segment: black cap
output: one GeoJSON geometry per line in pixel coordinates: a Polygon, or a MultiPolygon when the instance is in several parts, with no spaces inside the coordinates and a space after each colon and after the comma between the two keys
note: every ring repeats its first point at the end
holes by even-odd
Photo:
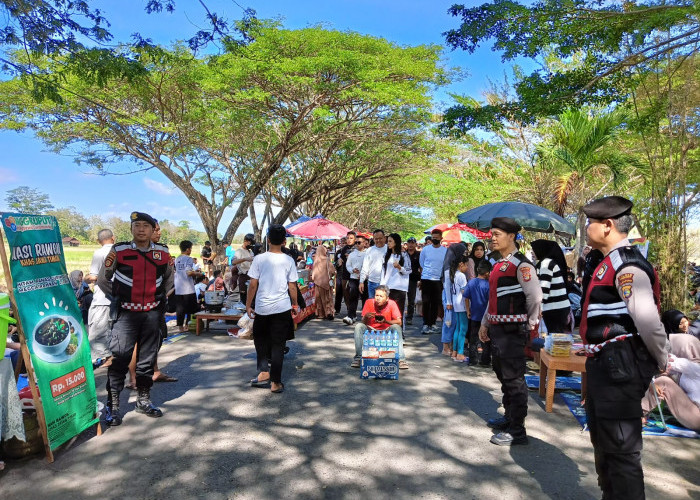
{"type": "Polygon", "coordinates": [[[415,237],[410,237],[407,239],[407,243],[416,243],[417,241],[415,237]]]}
{"type": "Polygon", "coordinates": [[[633,203],[628,199],[618,196],[609,196],[594,200],[583,207],[583,211],[587,217],[594,219],[614,219],[626,215],[631,214],[633,203]]]}
{"type": "Polygon", "coordinates": [[[244,236],[244,241],[249,241],[254,243],[255,242],[255,238],[254,234],[250,233],[249,233],[244,236]]]}
{"type": "Polygon", "coordinates": [[[155,228],[157,223],[155,219],[151,216],[149,214],[135,211],[130,214],[130,222],[133,223],[139,221],[144,221],[148,223],[155,228]]]}
{"type": "Polygon", "coordinates": [[[495,228],[503,230],[509,233],[518,233],[522,228],[514,219],[507,217],[497,217],[492,219],[491,224],[491,229],[495,228]]]}

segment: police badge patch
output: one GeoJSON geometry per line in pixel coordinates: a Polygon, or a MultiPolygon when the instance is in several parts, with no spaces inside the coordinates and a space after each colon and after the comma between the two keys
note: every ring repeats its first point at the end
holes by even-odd
{"type": "Polygon", "coordinates": [[[105,266],[109,268],[110,267],[112,266],[116,257],[116,252],[113,250],[108,253],[108,254],[105,259],[105,266]]]}
{"type": "Polygon", "coordinates": [[[531,279],[531,269],[528,267],[524,266],[520,268],[521,276],[522,274],[523,281],[529,282],[531,279]]]}
{"type": "Polygon", "coordinates": [[[153,254],[153,259],[156,260],[160,260],[162,256],[160,251],[154,251],[153,254]]]}
{"type": "Polygon", "coordinates": [[[503,263],[499,269],[500,272],[504,272],[508,269],[509,263],[507,261],[503,263]]]}
{"type": "Polygon", "coordinates": [[[618,276],[618,285],[620,289],[623,299],[629,299],[632,294],[632,286],[634,277],[632,273],[626,273],[618,276]]]}
{"type": "Polygon", "coordinates": [[[608,265],[604,263],[604,264],[601,265],[597,273],[596,272],[596,277],[598,280],[602,280],[604,276],[608,269],[608,265]]]}

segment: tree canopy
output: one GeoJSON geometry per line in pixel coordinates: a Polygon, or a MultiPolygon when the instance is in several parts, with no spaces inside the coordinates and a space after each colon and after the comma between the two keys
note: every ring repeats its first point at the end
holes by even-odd
{"type": "Polygon", "coordinates": [[[520,120],[531,121],[536,117],[557,115],[568,108],[589,104],[602,105],[625,100],[630,94],[630,71],[645,69],[657,58],[670,54],[695,54],[700,46],[700,5],[694,0],[657,0],[634,2],[604,2],[600,0],[540,0],[532,3],[509,0],[495,0],[472,8],[454,4],[448,12],[461,20],[460,26],[444,33],[448,46],[472,52],[483,43],[491,43],[494,50],[501,52],[503,61],[512,61],[519,57],[538,59],[542,66],[519,79],[515,87],[515,95],[507,102],[481,107],[472,107],[461,103],[451,108],[445,115],[446,127],[464,131],[516,115],[520,120]],[[546,64],[557,59],[561,64],[546,64]]]}

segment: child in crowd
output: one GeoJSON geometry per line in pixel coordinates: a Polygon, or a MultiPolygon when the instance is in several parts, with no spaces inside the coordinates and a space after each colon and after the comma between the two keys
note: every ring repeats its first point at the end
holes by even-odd
{"type": "Polygon", "coordinates": [[[470,280],[464,290],[463,295],[466,308],[466,314],[469,319],[469,335],[468,339],[469,347],[469,365],[474,366],[478,364],[487,368],[491,362],[491,340],[482,344],[482,352],[479,360],[478,349],[478,333],[483,316],[487,308],[489,296],[489,277],[492,265],[488,260],[484,259],[478,265],[476,270],[478,275],[476,279],[470,280]]]}
{"type": "Polygon", "coordinates": [[[195,288],[196,298],[201,310],[204,304],[204,293],[207,288],[207,276],[203,274],[196,277],[195,280],[196,281],[195,288]]]}
{"type": "Polygon", "coordinates": [[[463,293],[467,285],[467,279],[466,275],[468,268],[469,256],[463,255],[452,264],[451,273],[451,285],[453,316],[453,320],[456,324],[452,348],[452,359],[459,362],[465,361],[464,351],[467,332],[469,328],[469,320],[467,316],[463,293]]]}

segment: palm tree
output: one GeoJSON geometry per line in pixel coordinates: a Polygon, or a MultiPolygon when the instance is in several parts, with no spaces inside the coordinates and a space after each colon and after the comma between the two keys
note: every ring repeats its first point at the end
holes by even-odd
{"type": "Polygon", "coordinates": [[[635,156],[623,152],[619,135],[627,116],[623,111],[617,110],[607,113],[596,114],[576,109],[571,109],[562,113],[553,124],[550,138],[537,147],[537,152],[544,166],[559,172],[553,195],[554,210],[562,217],[574,200],[578,202],[579,248],[585,240],[583,205],[598,196],[610,186],[614,189],[619,188],[621,182],[628,176],[631,168],[642,168],[635,156]]]}

